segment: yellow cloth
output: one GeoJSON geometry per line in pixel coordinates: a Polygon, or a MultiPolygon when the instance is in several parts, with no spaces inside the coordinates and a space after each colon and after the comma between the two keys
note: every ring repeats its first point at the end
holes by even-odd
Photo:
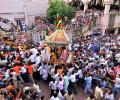
{"type": "Polygon", "coordinates": [[[46,46],[48,47],[45,47],[49,54],[51,55],[51,51],[50,47],[46,46]]]}
{"type": "Polygon", "coordinates": [[[57,23],[57,28],[60,28],[60,24],[62,24],[62,20],[59,20],[58,25],[57,23]]]}
{"type": "Polygon", "coordinates": [[[52,52],[50,62],[53,63],[55,63],[57,60],[56,55],[53,53],[52,52]]]}

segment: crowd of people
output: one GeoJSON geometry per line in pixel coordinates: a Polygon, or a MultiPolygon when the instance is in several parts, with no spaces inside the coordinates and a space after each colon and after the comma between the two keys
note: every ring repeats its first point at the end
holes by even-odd
{"type": "Polygon", "coordinates": [[[102,15],[102,12],[101,11],[93,10],[88,10],[88,12],[87,10],[85,14],[82,14],[82,11],[77,12],[76,17],[71,20],[71,23],[74,29],[76,29],[81,28],[81,29],[85,27],[86,26],[87,26],[92,22],[96,20],[96,19],[102,15]]]}
{"type": "MultiPolygon", "coordinates": [[[[76,96],[79,92],[83,92],[83,96],[87,94],[90,95],[84,99],[89,100],[116,100],[116,98],[120,98],[118,96],[120,93],[120,34],[107,34],[103,36],[99,35],[99,36],[80,36],[73,40],[71,47],[63,46],[50,46],[45,43],[45,34],[50,34],[56,29],[55,26],[50,24],[46,18],[37,18],[36,22],[33,24],[29,35],[25,35],[25,33],[21,31],[14,32],[16,36],[12,38],[8,36],[2,39],[0,43],[0,100],[44,100],[44,96],[41,89],[40,90],[39,83],[42,82],[48,85],[50,90],[50,95],[49,100],[75,100],[76,96]]],[[[92,12],[81,15],[72,20],[71,25],[72,23],[73,28],[83,27],[87,25],[91,22],[101,14],[100,12],[92,12]]]]}
{"type": "Polygon", "coordinates": [[[74,40],[70,51],[65,46],[61,47],[51,47],[46,44],[42,41],[36,44],[32,43],[25,48],[20,47],[13,47],[3,41],[2,41],[0,53],[1,80],[0,83],[0,96],[1,100],[3,99],[8,100],[14,100],[12,99],[18,100],[22,99],[23,100],[42,100],[44,97],[38,83],[41,79],[46,84],[48,84],[51,91],[50,96],[50,100],[75,100],[75,95],[79,93],[79,88],[82,88],[85,94],[91,95],[86,99],[89,100],[115,100],[116,96],[120,93],[120,52],[119,54],[120,46],[120,35],[109,34],[104,36],[95,36],[79,37],[74,40]]]}
{"type": "Polygon", "coordinates": [[[0,17],[0,22],[6,23],[10,22],[10,20],[0,17]]]}

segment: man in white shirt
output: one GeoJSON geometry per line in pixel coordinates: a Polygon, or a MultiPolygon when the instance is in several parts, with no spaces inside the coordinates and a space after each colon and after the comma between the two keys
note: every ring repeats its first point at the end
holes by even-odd
{"type": "Polygon", "coordinates": [[[23,74],[27,72],[27,71],[25,67],[23,66],[22,66],[20,71],[22,75],[23,74]]]}
{"type": "Polygon", "coordinates": [[[23,51],[20,52],[21,58],[25,59],[25,52],[23,51]]]}
{"type": "Polygon", "coordinates": [[[31,54],[31,55],[28,59],[33,65],[35,62],[36,55],[35,54],[31,54]]]}
{"type": "Polygon", "coordinates": [[[72,74],[69,78],[70,81],[74,83],[76,82],[76,77],[73,71],[72,74]]]}
{"type": "Polygon", "coordinates": [[[59,79],[59,73],[57,73],[53,76],[53,80],[54,78],[57,82],[59,79]]]}
{"type": "Polygon", "coordinates": [[[27,70],[23,64],[20,65],[22,66],[20,71],[21,75],[22,78],[24,82],[28,83],[29,81],[28,75],[27,74],[27,70]]]}
{"type": "Polygon", "coordinates": [[[43,75],[42,76],[43,80],[47,80],[48,76],[48,72],[44,67],[43,69],[43,75]]]}
{"type": "Polygon", "coordinates": [[[63,91],[64,87],[64,81],[61,77],[57,83],[57,88],[60,90],[58,91],[63,91]]]}
{"type": "Polygon", "coordinates": [[[36,48],[32,48],[31,50],[30,48],[30,53],[31,51],[33,55],[37,55],[38,51],[36,48]]]}
{"type": "Polygon", "coordinates": [[[60,100],[58,96],[58,93],[54,93],[52,97],[51,96],[50,100],[60,100]]]}
{"type": "Polygon", "coordinates": [[[72,71],[73,73],[74,67],[72,67],[66,70],[68,70],[68,75],[71,75],[72,71]]]}
{"type": "Polygon", "coordinates": [[[81,68],[80,68],[77,73],[79,76],[79,78],[83,78],[83,73],[81,68]]]}
{"type": "Polygon", "coordinates": [[[26,90],[30,90],[31,89],[29,85],[28,84],[23,88],[23,92],[24,94],[26,90]]]}
{"type": "Polygon", "coordinates": [[[54,80],[49,83],[49,87],[51,90],[51,97],[54,93],[54,92],[57,88],[57,81],[56,81],[53,79],[54,80]]]}
{"type": "Polygon", "coordinates": [[[42,62],[49,61],[50,60],[50,56],[47,50],[48,49],[43,48],[43,50],[41,52],[41,58],[42,62]]]}
{"type": "Polygon", "coordinates": [[[76,74],[78,76],[75,78],[78,78],[78,80],[77,84],[80,84],[78,85],[82,87],[84,81],[83,76],[83,72],[81,67],[80,66],[76,74]]]}
{"type": "Polygon", "coordinates": [[[69,79],[70,81],[69,90],[70,90],[76,94],[77,94],[76,88],[77,90],[76,79],[76,75],[73,70],[71,77],[70,75],[69,79]]]}
{"type": "Polygon", "coordinates": [[[33,84],[33,88],[35,92],[39,95],[41,95],[39,94],[43,91],[41,91],[39,86],[36,82],[33,84]]]}
{"type": "Polygon", "coordinates": [[[51,67],[50,70],[49,75],[50,73],[51,78],[53,78],[55,74],[55,72],[54,74],[55,70],[54,67],[51,67]]]}
{"type": "Polygon", "coordinates": [[[39,64],[41,63],[41,57],[39,53],[38,53],[35,59],[35,62],[34,66],[36,69],[39,68],[39,64]]]}

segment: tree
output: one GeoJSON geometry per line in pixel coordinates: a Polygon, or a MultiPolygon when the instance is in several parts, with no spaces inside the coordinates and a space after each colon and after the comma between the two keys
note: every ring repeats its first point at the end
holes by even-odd
{"type": "Polygon", "coordinates": [[[62,19],[64,22],[64,18],[67,17],[69,18],[67,19],[70,19],[74,17],[75,12],[73,8],[65,3],[63,0],[50,0],[49,2],[49,6],[47,10],[47,16],[52,24],[53,23],[56,21],[57,15],[59,15],[62,19]]]}

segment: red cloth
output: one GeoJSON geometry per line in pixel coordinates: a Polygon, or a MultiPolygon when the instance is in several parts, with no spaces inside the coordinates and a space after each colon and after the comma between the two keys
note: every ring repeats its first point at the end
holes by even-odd
{"type": "Polygon", "coordinates": [[[33,69],[32,65],[30,65],[26,67],[28,71],[29,74],[32,74],[33,73],[33,69]]]}
{"type": "Polygon", "coordinates": [[[20,66],[15,66],[14,68],[13,66],[13,71],[17,72],[16,73],[16,74],[20,74],[20,66]]]}

